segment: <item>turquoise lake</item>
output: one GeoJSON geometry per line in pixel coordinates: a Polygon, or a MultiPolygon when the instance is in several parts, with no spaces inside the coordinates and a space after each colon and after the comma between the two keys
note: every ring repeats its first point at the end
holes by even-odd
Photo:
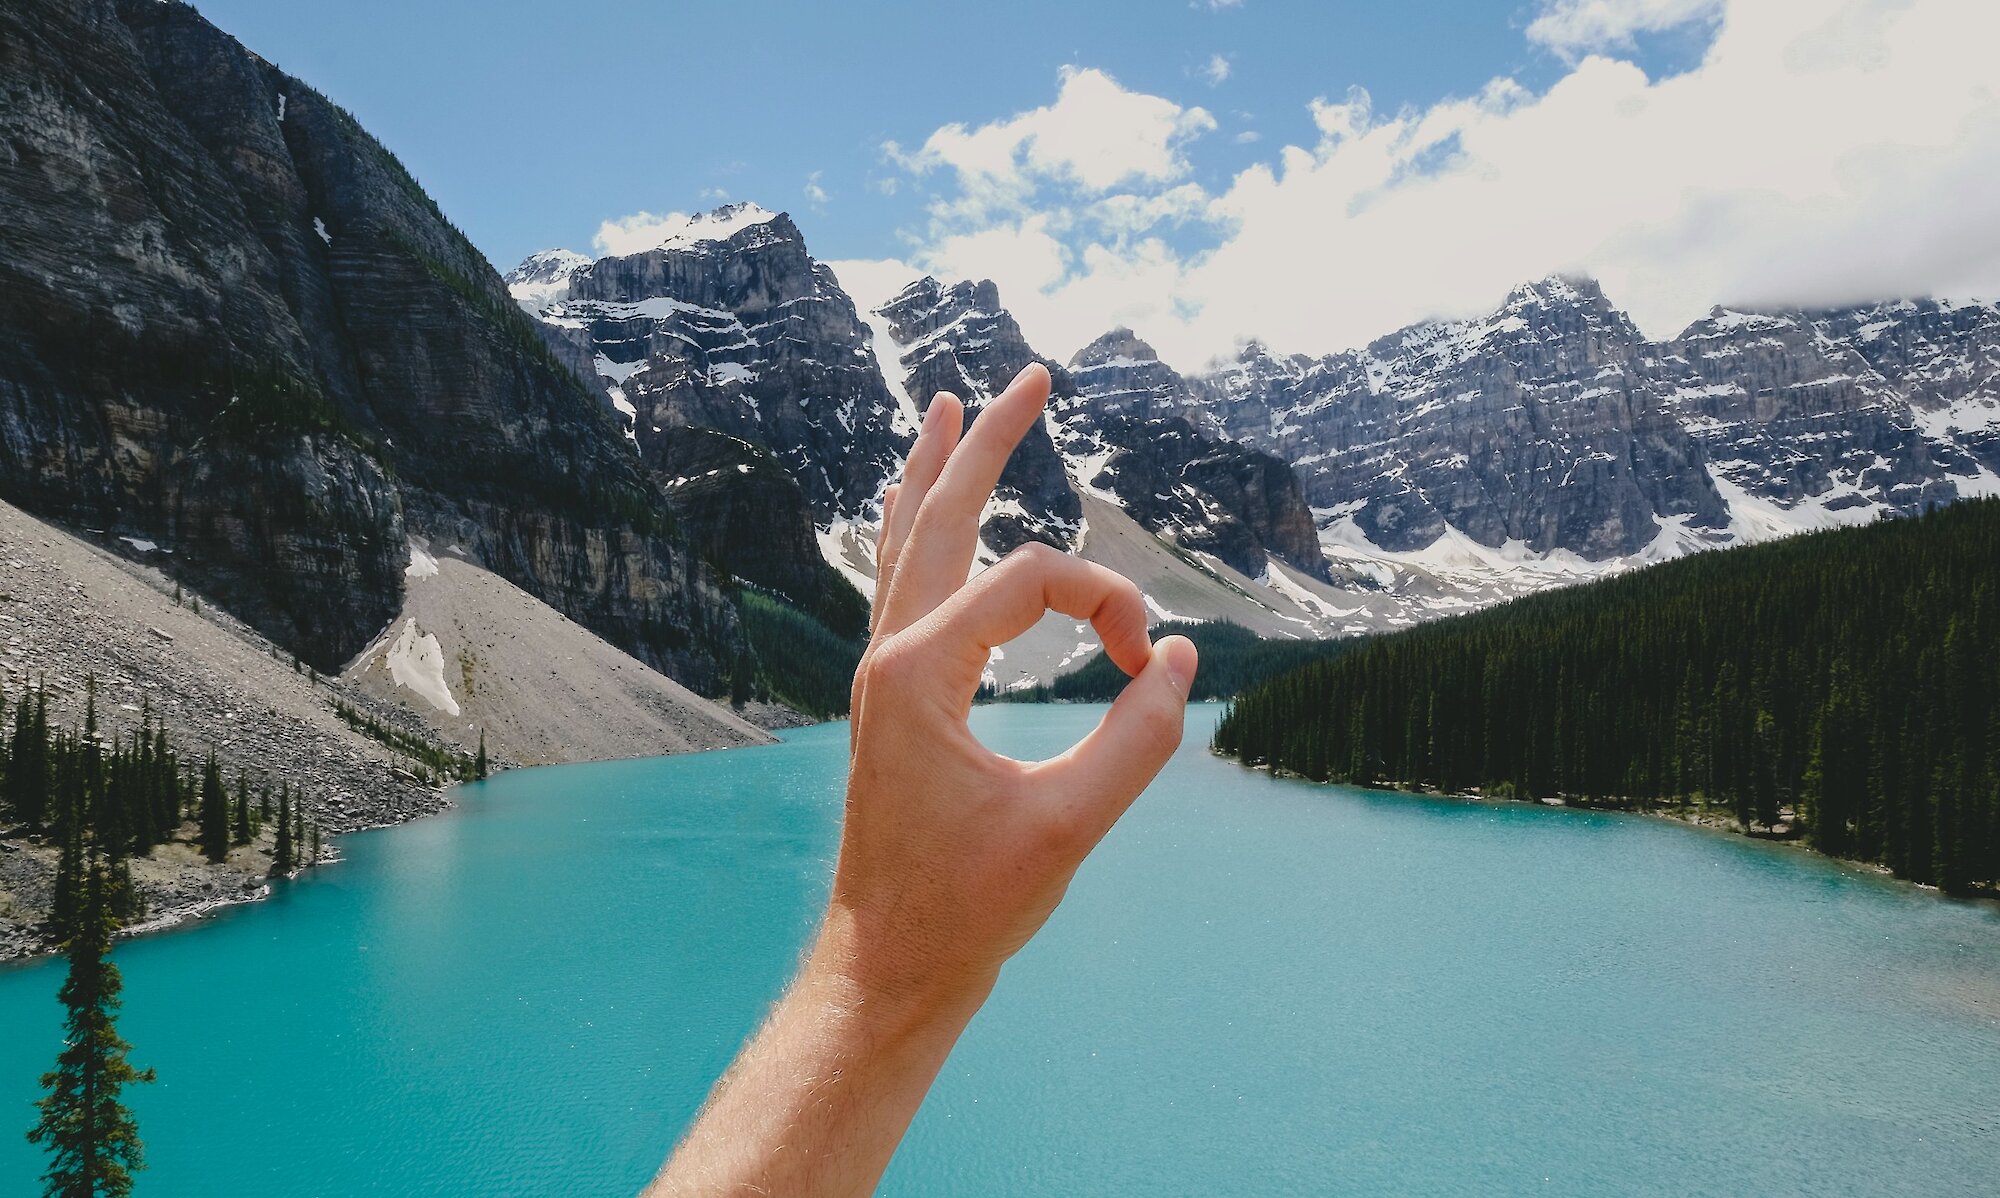
{"type": "MultiPolygon", "coordinates": [[[[1177,759],[1085,867],[1047,931],[1017,959],[948,1064],[882,1188],[890,1195],[1662,1194],[1993,1194],[2000,1174],[2000,909],[1953,902],[1797,852],[1642,818],[1392,795],[1274,780],[1207,755],[1215,707],[1200,707],[1177,759]]],[[[630,1196],[641,1186],[789,974],[826,890],[839,813],[846,726],[804,729],[773,748],[510,773],[466,789],[452,814],[343,841],[346,859],[245,908],[116,950],[128,987],[123,1032],[161,1081],[132,1095],[150,1160],[140,1196],[630,1196]]],[[[41,1157],[24,1139],[37,1077],[58,1051],[57,967],[0,969],[0,1195],[37,1194],[41,1157]]],[[[974,713],[981,737],[1014,756],[1046,756],[1077,739],[1100,709],[1006,706],[974,713]]]]}

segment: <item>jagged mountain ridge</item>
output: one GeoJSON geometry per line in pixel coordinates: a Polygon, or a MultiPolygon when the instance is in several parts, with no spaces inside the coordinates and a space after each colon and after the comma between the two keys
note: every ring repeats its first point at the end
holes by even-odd
{"type": "MultiPolygon", "coordinates": [[[[998,395],[1021,370],[1038,361],[1051,370],[1052,407],[1075,395],[1074,383],[1060,364],[1034,353],[1011,314],[1000,303],[997,288],[989,281],[946,284],[929,277],[914,281],[876,310],[894,354],[884,354],[902,374],[897,386],[924,412],[938,392],[950,392],[965,402],[968,430],[985,404],[998,395]]],[[[1028,430],[1006,464],[982,522],[982,538],[993,554],[1003,554],[1030,539],[1073,549],[1081,529],[1081,506],[1046,421],[1028,430]]]]}
{"type": "MultiPolygon", "coordinates": [[[[1914,302],[1809,314],[1718,314],[1669,342],[1650,342],[1592,281],[1555,277],[1521,287],[1486,318],[1420,323],[1346,355],[1279,356],[1253,343],[1236,360],[1192,377],[1175,372],[1129,329],[1113,330],[1061,366],[1034,352],[990,282],[917,280],[859,317],[888,394],[889,427],[905,433],[936,390],[956,392],[975,410],[1028,361],[1047,363],[1055,382],[1049,417],[1010,462],[984,525],[987,558],[1029,538],[1078,549],[1090,532],[1076,501],[1095,495],[1188,555],[1187,566],[1261,583],[1261,591],[1223,580],[1267,619],[1280,607],[1303,635],[1391,626],[1705,548],[1820,524],[1906,513],[1999,483],[1983,464],[2000,446],[1992,399],[2000,334],[1991,306],[1914,302]],[[1902,392],[1932,396],[1912,408],[1902,392]]],[[[868,586],[867,502],[814,510],[821,549],[861,587],[868,586]]],[[[520,289],[539,287],[545,260],[530,259],[518,274],[520,289]]],[[[741,222],[725,209],[700,219],[727,227],[741,222]]],[[[719,425],[741,417],[719,409],[700,418],[719,425]]]]}
{"type": "Polygon", "coordinates": [[[872,511],[910,444],[914,415],[895,405],[872,356],[870,330],[826,267],[812,259],[789,216],[741,203],[685,219],[652,250],[591,260],[564,250],[534,255],[504,276],[517,302],[540,322],[560,353],[598,381],[646,466],[672,497],[704,555],[728,573],[780,593],[850,631],[858,629],[859,601],[817,552],[815,528],[872,511]]]}
{"type": "Polygon", "coordinates": [[[1275,456],[1200,430],[1179,414],[1177,400],[1186,383],[1129,329],[1119,328],[1078,351],[1069,364],[1077,393],[1055,398],[1053,421],[1076,483],[1116,501],[1145,526],[1198,553],[1210,554],[1249,577],[1264,575],[1270,555],[1320,581],[1331,581],[1330,569],[1318,542],[1311,512],[1290,466],[1275,456]]]}
{"type": "Polygon", "coordinates": [[[1793,528],[1901,513],[1994,488],[1996,319],[1992,305],[1891,304],[1812,314],[1717,311],[1668,343],[1649,342],[1591,281],[1553,278],[1519,288],[1488,318],[1415,325],[1348,354],[1282,357],[1253,342],[1233,362],[1196,379],[1177,397],[1192,420],[1290,459],[1333,538],[1397,553],[1423,552],[1453,530],[1486,547],[1612,563],[1668,542],[1689,548],[1766,536],[1793,528]]]}
{"type": "MultiPolygon", "coordinates": [[[[824,265],[813,259],[790,216],[737,203],[663,227],[659,248],[595,260],[558,249],[532,255],[505,277],[518,302],[540,320],[559,354],[590,366],[610,405],[625,416],[640,453],[688,517],[695,541],[731,574],[807,601],[826,584],[802,563],[796,547],[846,541],[846,531],[870,522],[932,396],[947,390],[964,400],[971,420],[1027,363],[1041,361],[1055,384],[1051,419],[1030,430],[1009,460],[982,524],[983,555],[989,560],[1030,539],[1074,550],[1084,529],[1073,464],[1082,453],[1098,454],[1093,479],[1118,452],[1130,495],[1111,494],[1143,523],[1197,552],[1216,553],[1253,577],[1264,569],[1262,537],[1290,537],[1282,551],[1307,574],[1324,577],[1327,569],[1310,536],[1310,517],[1284,464],[1176,421],[1171,430],[1095,417],[1063,365],[1035,354],[990,282],[950,284],[920,278],[868,312],[859,312],[824,265]],[[803,502],[782,494],[787,477],[803,491],[803,502]],[[1059,452],[1057,438],[1089,440],[1059,452]]],[[[862,567],[856,581],[866,586],[866,542],[852,542],[862,567]]]]}
{"type": "Polygon", "coordinates": [[[255,627],[324,670],[338,669],[399,610],[412,535],[449,547],[693,686],[713,691],[742,642],[719,581],[675,531],[673,509],[627,448],[618,425],[521,316],[489,264],[441,214],[406,170],[343,110],[212,26],[186,4],[156,0],[19,0],[0,12],[0,391],[0,494],[35,512],[157,548],[153,559],[230,604],[255,627]]]}

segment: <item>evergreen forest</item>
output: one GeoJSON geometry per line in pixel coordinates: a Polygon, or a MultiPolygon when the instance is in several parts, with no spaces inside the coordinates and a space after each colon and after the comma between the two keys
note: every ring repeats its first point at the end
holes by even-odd
{"type": "Polygon", "coordinates": [[[1884,865],[1899,876],[1960,894],[1994,887],[2000,867],[2000,500],[1972,500],[1901,519],[1712,552],[1362,642],[1355,651],[1272,678],[1237,697],[1213,735],[1217,752],[1313,779],[1616,806],[1717,808],[1747,833],[1799,837],[1828,854],[1884,865]]]}

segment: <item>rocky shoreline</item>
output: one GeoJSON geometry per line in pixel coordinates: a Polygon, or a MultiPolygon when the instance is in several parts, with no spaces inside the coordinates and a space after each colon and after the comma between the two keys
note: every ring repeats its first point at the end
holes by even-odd
{"type": "MultiPolygon", "coordinates": [[[[11,706],[33,687],[48,695],[50,724],[72,730],[82,725],[88,687],[94,684],[101,735],[110,740],[128,735],[148,718],[162,728],[188,765],[213,751],[229,785],[288,782],[299,796],[303,817],[329,840],[339,833],[394,824],[441,810],[452,802],[444,790],[419,780],[413,759],[349,725],[338,708],[362,711],[427,745],[436,738],[406,710],[311,672],[211,602],[176,586],[159,569],[127,559],[0,503],[0,692],[11,706]]],[[[153,921],[184,918],[262,887],[270,866],[268,830],[259,843],[237,848],[226,862],[211,865],[186,843],[170,843],[132,862],[134,880],[153,921]]],[[[0,828],[0,961],[51,949],[39,930],[53,892],[56,848],[19,829],[0,828]]]]}

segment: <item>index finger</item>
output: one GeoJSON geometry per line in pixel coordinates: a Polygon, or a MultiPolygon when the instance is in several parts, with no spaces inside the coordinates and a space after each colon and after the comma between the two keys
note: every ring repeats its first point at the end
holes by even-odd
{"type": "Polygon", "coordinates": [[[976,550],[979,517],[1018,441],[1040,417],[1049,395],[1050,375],[1043,365],[1034,362],[1020,372],[1003,393],[980,410],[916,512],[908,537],[901,547],[894,583],[884,610],[881,630],[891,634],[927,615],[967,582],[976,550]]]}
{"type": "Polygon", "coordinates": [[[1048,610],[1089,621],[1102,640],[1106,654],[1128,674],[1136,676],[1146,668],[1152,657],[1145,606],[1138,589],[1128,578],[1102,566],[1033,542],[1025,544],[953,595],[911,632],[938,649],[955,668],[947,675],[954,691],[971,694],[993,650],[1030,629],[1048,610]]]}

